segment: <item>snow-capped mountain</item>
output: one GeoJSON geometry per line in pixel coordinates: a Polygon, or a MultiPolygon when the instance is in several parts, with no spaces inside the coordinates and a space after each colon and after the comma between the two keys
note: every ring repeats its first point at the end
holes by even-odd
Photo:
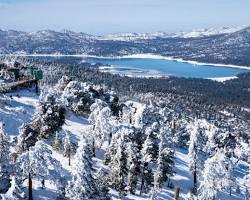
{"type": "Polygon", "coordinates": [[[226,34],[233,33],[241,30],[246,27],[244,26],[239,26],[235,27],[230,27],[214,28],[202,29],[194,30],[190,32],[185,32],[169,33],[165,32],[145,33],[127,33],[113,34],[100,37],[98,38],[101,40],[108,40],[123,41],[127,41],[140,40],[147,39],[166,38],[186,38],[203,37],[215,35],[226,34]]]}
{"type": "Polygon", "coordinates": [[[233,33],[241,30],[245,28],[247,26],[238,26],[236,27],[228,27],[216,28],[200,29],[189,32],[181,32],[174,35],[174,37],[190,38],[197,37],[203,37],[215,35],[226,34],[233,33]]]}
{"type": "Polygon", "coordinates": [[[66,30],[62,32],[58,32],[51,30],[45,30],[28,33],[24,32],[10,30],[6,31],[0,30],[0,53],[13,53],[17,52],[34,53],[40,53],[44,54],[49,53],[63,53],[67,51],[68,54],[84,51],[84,47],[87,41],[91,41],[95,39],[95,37],[84,33],[77,33],[70,31],[66,30]],[[76,52],[71,51],[75,48],[76,52]]]}
{"type": "Polygon", "coordinates": [[[169,33],[163,32],[156,32],[154,33],[124,33],[112,34],[104,36],[102,36],[97,39],[102,40],[106,40],[123,41],[132,41],[139,40],[150,39],[154,39],[158,37],[166,38],[167,37],[171,37],[174,35],[169,33]]]}
{"type": "Polygon", "coordinates": [[[143,54],[147,53],[202,62],[230,64],[250,66],[250,60],[249,56],[250,50],[250,27],[235,27],[233,28],[209,29],[199,30],[187,33],[183,32],[174,34],[159,32],[151,34],[146,33],[144,34],[135,33],[119,34],[104,36],[95,36],[83,33],[76,33],[68,30],[60,32],[49,30],[40,31],[29,33],[11,30],[7,31],[0,30],[0,54],[22,53],[27,54],[65,54],[69,55],[76,54],[86,54],[100,56],[121,56],[135,54],[143,54]]]}

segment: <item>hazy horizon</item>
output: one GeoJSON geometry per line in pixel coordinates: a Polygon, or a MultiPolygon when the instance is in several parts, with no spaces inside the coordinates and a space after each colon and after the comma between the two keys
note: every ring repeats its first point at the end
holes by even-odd
{"type": "Polygon", "coordinates": [[[16,30],[29,32],[41,30],[53,30],[57,31],[70,30],[76,32],[82,32],[97,35],[104,35],[108,34],[133,32],[138,33],[163,32],[174,33],[172,32],[188,31],[207,28],[232,27],[250,25],[250,1],[246,0],[239,2],[232,0],[217,0],[205,1],[191,0],[187,1],[181,0],[174,1],[170,0],[137,0],[136,2],[131,0],[124,1],[118,0],[107,0],[104,2],[100,0],[73,0],[69,1],[65,0],[2,0],[0,3],[0,29],[9,30],[16,30]]]}
{"type": "Polygon", "coordinates": [[[160,31],[142,32],[133,32],[135,31],[127,32],[115,32],[99,33],[92,33],[81,31],[77,31],[69,29],[57,29],[59,30],[53,29],[41,29],[28,31],[17,29],[4,29],[0,27],[0,30],[5,31],[17,31],[29,33],[43,31],[52,31],[64,33],[62,32],[66,31],[70,31],[76,33],[82,33],[95,36],[104,36],[120,34],[130,34],[128,33],[137,34],[153,34],[159,32],[159,33],[176,34],[183,32],[188,32],[186,33],[193,31],[199,31],[211,28],[219,28],[217,29],[224,28],[237,28],[242,29],[246,27],[248,27],[248,25],[240,25],[236,26],[232,26],[216,27],[204,27],[193,29],[182,30],[172,31],[160,31]]]}

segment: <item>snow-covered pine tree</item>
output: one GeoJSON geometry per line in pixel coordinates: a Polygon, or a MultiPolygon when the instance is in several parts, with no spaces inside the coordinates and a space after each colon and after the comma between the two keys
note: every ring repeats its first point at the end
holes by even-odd
{"type": "Polygon", "coordinates": [[[97,139],[99,139],[100,145],[104,142],[106,141],[110,141],[112,136],[112,128],[113,128],[109,121],[111,116],[111,112],[110,108],[106,107],[102,109],[101,109],[97,118],[95,122],[95,127],[94,131],[96,136],[97,136],[97,139]]]}
{"type": "Polygon", "coordinates": [[[220,129],[213,124],[212,123],[208,123],[205,131],[205,135],[207,136],[207,140],[206,145],[204,148],[208,155],[209,155],[213,154],[216,149],[219,148],[218,143],[216,142],[218,135],[222,134],[220,129]]]}
{"type": "Polygon", "coordinates": [[[119,103],[119,97],[113,94],[110,99],[110,108],[112,112],[112,115],[118,117],[119,117],[120,106],[119,103]]]}
{"type": "Polygon", "coordinates": [[[9,150],[11,145],[10,144],[10,138],[6,135],[4,131],[3,125],[4,124],[0,123],[0,193],[4,193],[7,191],[10,186],[10,177],[12,166],[11,168],[10,150],[9,150]]]}
{"type": "Polygon", "coordinates": [[[53,144],[53,149],[57,151],[60,151],[62,147],[62,142],[60,138],[59,137],[58,132],[56,132],[56,133],[53,144]]]}
{"type": "Polygon", "coordinates": [[[204,166],[204,170],[202,175],[203,179],[202,178],[201,184],[198,190],[198,195],[199,199],[209,200],[214,199],[216,199],[217,193],[224,190],[229,188],[230,186],[230,173],[231,173],[230,169],[228,165],[229,161],[224,152],[222,149],[218,149],[214,156],[211,157],[206,160],[204,166]]]}
{"type": "Polygon", "coordinates": [[[152,169],[150,169],[149,164],[152,162],[156,162],[157,158],[158,158],[159,144],[156,133],[153,131],[156,131],[156,127],[157,127],[156,123],[153,123],[151,127],[146,129],[146,133],[147,137],[143,145],[142,144],[141,154],[142,158],[141,156],[141,185],[140,194],[142,194],[144,192],[148,192],[149,188],[152,186],[153,182],[153,176],[152,169]]]}
{"type": "Polygon", "coordinates": [[[112,136],[115,131],[115,127],[112,123],[114,116],[112,119],[112,114],[111,110],[106,103],[98,99],[95,102],[90,108],[91,109],[91,113],[89,118],[94,122],[94,134],[96,143],[100,143],[99,144],[100,147],[103,143],[103,142],[107,141],[110,143],[112,136]]]}
{"type": "Polygon", "coordinates": [[[150,167],[148,162],[142,162],[141,167],[141,183],[140,190],[140,194],[141,196],[143,192],[148,193],[148,192],[153,185],[153,180],[154,182],[153,178],[154,180],[152,169],[150,167]]]}
{"type": "Polygon", "coordinates": [[[111,159],[116,152],[116,144],[115,140],[116,142],[115,138],[117,137],[114,136],[111,141],[111,142],[108,147],[107,150],[104,155],[104,165],[108,165],[111,161],[111,159]]]}
{"type": "Polygon", "coordinates": [[[106,170],[103,168],[101,168],[97,174],[96,178],[99,192],[100,194],[100,198],[105,198],[102,200],[111,200],[111,195],[109,193],[109,179],[107,170],[106,170]]]}
{"type": "Polygon", "coordinates": [[[125,154],[126,148],[124,139],[124,135],[121,135],[116,142],[117,142],[117,147],[114,155],[112,155],[111,160],[109,164],[109,166],[112,170],[111,169],[110,179],[112,187],[118,191],[119,192],[119,196],[121,197],[125,195],[125,186],[126,188],[125,178],[127,174],[127,159],[126,152],[125,154]]]}
{"type": "Polygon", "coordinates": [[[227,151],[227,150],[224,149],[226,160],[225,158],[226,162],[226,168],[228,172],[228,187],[225,189],[227,189],[230,196],[232,195],[232,193],[233,189],[237,190],[237,185],[236,178],[234,174],[234,169],[237,164],[233,162],[234,158],[232,153],[227,151]]]}
{"type": "Polygon", "coordinates": [[[71,165],[71,158],[72,150],[72,146],[70,138],[70,134],[67,130],[66,133],[64,140],[64,148],[63,155],[68,158],[68,164],[71,165]]]}
{"type": "Polygon", "coordinates": [[[193,185],[194,183],[193,191],[195,194],[197,189],[198,175],[200,176],[201,169],[203,168],[204,158],[203,159],[204,155],[203,150],[205,143],[205,138],[203,134],[203,131],[200,126],[200,121],[196,119],[193,123],[191,123],[189,128],[188,128],[190,132],[190,138],[188,151],[189,163],[190,170],[192,171],[193,175],[193,185]]]}
{"type": "Polygon", "coordinates": [[[22,189],[22,188],[19,187],[17,183],[16,178],[17,177],[13,176],[11,178],[11,186],[5,194],[0,195],[0,199],[7,200],[19,200],[26,199],[25,197],[25,193],[22,189]]]}
{"type": "Polygon", "coordinates": [[[127,185],[126,190],[130,192],[131,194],[135,194],[137,183],[137,176],[139,175],[140,171],[140,152],[137,144],[133,142],[129,142],[126,152],[127,156],[127,166],[128,172],[127,185]]]}
{"type": "Polygon", "coordinates": [[[82,94],[81,94],[80,98],[78,102],[72,105],[72,109],[74,112],[83,116],[87,116],[87,115],[90,111],[90,107],[93,102],[93,100],[90,93],[88,91],[86,92],[82,94]]]}
{"type": "Polygon", "coordinates": [[[173,129],[171,128],[173,135],[173,141],[177,146],[182,147],[188,147],[188,145],[187,145],[189,141],[190,135],[188,130],[187,129],[188,125],[187,127],[188,122],[187,122],[186,118],[182,118],[177,120],[179,121],[177,128],[176,126],[176,129],[173,129]]]}
{"type": "Polygon", "coordinates": [[[146,138],[143,145],[143,155],[149,158],[146,159],[146,160],[150,158],[150,161],[156,161],[158,156],[159,146],[159,138],[158,140],[159,134],[159,124],[156,122],[152,124],[151,127],[147,127],[145,132],[146,138]]]}
{"type": "Polygon", "coordinates": [[[159,109],[155,106],[154,106],[151,101],[150,105],[145,106],[143,109],[143,111],[141,115],[141,119],[140,119],[142,127],[145,129],[147,127],[151,127],[157,122],[159,125],[164,119],[164,118],[162,114],[161,114],[159,109]]]}
{"type": "Polygon", "coordinates": [[[249,168],[248,174],[245,175],[243,179],[243,184],[245,188],[244,189],[245,191],[244,192],[245,200],[246,200],[250,199],[250,170],[249,168]]]}
{"type": "Polygon", "coordinates": [[[228,149],[227,150],[227,152],[232,152],[235,148],[237,144],[237,134],[233,131],[231,131],[229,127],[225,128],[220,128],[220,132],[219,132],[215,135],[215,139],[216,145],[220,148],[228,149]]]}
{"type": "Polygon", "coordinates": [[[157,196],[158,196],[157,192],[154,187],[151,192],[149,200],[157,200],[157,196]]]}
{"type": "Polygon", "coordinates": [[[190,171],[191,169],[192,171],[196,170],[196,159],[198,152],[197,146],[199,133],[198,127],[198,123],[196,120],[192,125],[190,131],[190,137],[188,153],[189,158],[190,162],[189,160],[190,171]]]}
{"type": "Polygon", "coordinates": [[[129,105],[126,105],[124,103],[121,111],[122,111],[121,114],[122,112],[121,120],[122,122],[128,124],[132,124],[133,122],[133,111],[132,107],[133,103],[129,103],[129,105]]]}
{"type": "Polygon", "coordinates": [[[58,82],[55,86],[55,88],[60,91],[62,92],[65,88],[67,85],[71,80],[68,76],[62,76],[61,79],[60,78],[58,82]]]}
{"type": "Polygon", "coordinates": [[[59,173],[57,174],[63,173],[63,171],[60,162],[53,158],[52,157],[52,152],[49,148],[47,144],[45,144],[42,140],[37,142],[35,146],[30,148],[29,150],[22,154],[18,157],[15,165],[16,169],[16,173],[20,175],[22,174],[25,177],[23,178],[28,177],[29,173],[33,174],[38,177],[41,178],[48,176],[52,173],[59,173]]]}
{"type": "Polygon", "coordinates": [[[173,173],[174,157],[174,149],[172,144],[172,140],[171,131],[169,128],[170,127],[165,127],[161,130],[160,135],[159,153],[157,161],[157,168],[154,174],[154,187],[156,190],[162,187],[163,183],[167,181],[173,173]]]}
{"type": "Polygon", "coordinates": [[[66,188],[66,197],[70,199],[80,200],[87,199],[91,200],[105,199],[105,197],[102,197],[99,192],[97,182],[95,178],[94,179],[92,157],[92,148],[91,146],[85,138],[81,138],[83,139],[79,142],[79,146],[76,153],[75,158],[76,164],[75,162],[73,173],[73,178],[68,184],[66,188]]]}
{"type": "Polygon", "coordinates": [[[117,152],[118,146],[120,145],[116,142],[122,140],[124,144],[122,145],[126,145],[124,141],[129,141],[128,136],[131,131],[132,131],[129,126],[125,126],[121,125],[120,126],[114,127],[113,130],[114,130],[114,134],[112,136],[111,141],[109,145],[106,154],[105,152],[104,160],[104,164],[108,165],[111,161],[111,158],[114,157],[117,152]]]}
{"type": "Polygon", "coordinates": [[[70,81],[64,89],[63,93],[62,94],[61,99],[64,105],[66,106],[74,112],[83,116],[87,116],[88,115],[90,111],[90,107],[94,102],[94,96],[95,96],[99,94],[92,94],[94,93],[98,93],[98,92],[90,88],[92,87],[86,83],[84,83],[77,81],[70,81]]]}
{"type": "Polygon", "coordinates": [[[249,143],[246,141],[239,140],[238,143],[239,141],[239,143],[234,150],[234,154],[236,158],[237,157],[238,160],[244,160],[249,163],[250,163],[250,143],[249,143]]]}
{"type": "Polygon", "coordinates": [[[22,153],[27,150],[32,146],[34,146],[38,139],[39,134],[39,130],[38,130],[34,127],[33,127],[32,123],[28,124],[22,124],[22,125],[19,129],[18,141],[16,146],[16,150],[18,153],[22,153]]]}
{"type": "Polygon", "coordinates": [[[65,178],[63,177],[62,177],[57,181],[56,186],[57,184],[57,194],[58,192],[56,200],[64,200],[68,199],[66,197],[66,193],[65,189],[66,191],[67,182],[65,178]]]}
{"type": "Polygon", "coordinates": [[[53,93],[53,91],[49,91],[48,93],[44,94],[42,94],[40,98],[41,98],[37,109],[34,115],[33,124],[33,126],[38,126],[40,130],[39,131],[39,138],[47,138],[52,134],[53,134],[61,128],[65,121],[65,109],[58,101],[53,93]]]}
{"type": "Polygon", "coordinates": [[[58,101],[56,97],[56,95],[54,95],[53,91],[49,91],[48,93],[44,93],[40,95],[40,101],[32,120],[29,124],[24,124],[20,129],[20,133],[18,137],[18,143],[16,147],[16,150],[20,153],[24,152],[26,149],[27,151],[29,147],[36,145],[35,144],[38,140],[43,138],[47,138],[54,135],[56,131],[58,131],[64,123],[65,121],[65,109],[58,101]]]}
{"type": "MultiPolygon", "coordinates": [[[[15,164],[15,170],[16,178],[18,178],[17,182],[20,182],[26,179],[30,179],[31,180],[31,184],[29,187],[30,191],[32,191],[32,179],[35,177],[39,178],[42,180],[51,176],[55,177],[60,178],[61,175],[64,175],[64,172],[60,163],[60,162],[53,158],[52,157],[52,152],[46,144],[42,141],[38,141],[35,146],[29,148],[29,150],[19,156],[15,164]]],[[[56,181],[55,179],[54,177],[54,181],[56,181]]]]}

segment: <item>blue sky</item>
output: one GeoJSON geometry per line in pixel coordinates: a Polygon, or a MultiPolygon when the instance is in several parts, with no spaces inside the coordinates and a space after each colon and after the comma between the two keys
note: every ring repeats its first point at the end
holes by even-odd
{"type": "Polygon", "coordinates": [[[147,32],[164,31],[168,32],[185,31],[200,28],[246,25],[250,25],[250,0],[0,0],[0,29],[13,29],[27,31],[32,31],[44,29],[50,29],[59,30],[68,29],[79,32],[85,32],[95,34],[104,34],[122,32],[147,32]]]}

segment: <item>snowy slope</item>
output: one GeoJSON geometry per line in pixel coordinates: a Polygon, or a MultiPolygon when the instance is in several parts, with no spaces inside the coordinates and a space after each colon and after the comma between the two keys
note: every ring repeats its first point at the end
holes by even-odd
{"type": "MultiPolygon", "coordinates": [[[[8,134],[13,135],[18,135],[18,128],[25,122],[29,122],[33,114],[39,98],[35,95],[34,91],[21,90],[21,91],[9,94],[5,97],[1,97],[1,104],[6,106],[1,107],[0,111],[1,121],[3,120],[6,124],[6,130],[8,134]],[[16,97],[17,93],[21,97],[16,97]],[[13,99],[10,99],[10,96],[13,96],[13,99]]],[[[176,154],[176,173],[172,180],[176,185],[181,187],[186,192],[190,189],[190,172],[188,172],[187,151],[179,149],[176,154]]],[[[68,131],[72,133],[71,138],[74,141],[78,142],[81,135],[86,133],[87,130],[93,128],[89,120],[77,116],[72,113],[68,113],[66,117],[66,122],[63,126],[60,134],[65,134],[65,131],[68,131]]],[[[35,179],[33,180],[34,194],[34,198],[37,200],[44,200],[55,199],[57,193],[55,184],[50,180],[45,180],[46,189],[42,189],[40,180],[35,179]]],[[[71,166],[68,166],[68,159],[66,158],[60,153],[53,151],[53,156],[55,158],[60,162],[65,170],[69,172],[72,170],[71,166]]],[[[97,158],[94,159],[95,163],[95,168],[98,170],[102,165],[103,167],[102,161],[105,150],[105,144],[104,147],[97,150],[97,158]]],[[[172,199],[174,191],[169,189],[165,188],[158,194],[160,198],[168,199],[172,199]]],[[[148,199],[150,196],[142,196],[142,197],[130,195],[123,199],[148,199]]],[[[113,194],[113,199],[117,199],[116,192],[111,190],[112,196],[113,194]]],[[[134,103],[135,106],[139,108],[139,104],[134,103]]],[[[27,182],[25,182],[23,186],[27,187],[27,182]]],[[[72,157],[72,165],[74,165],[74,161],[72,157]]],[[[142,110],[138,110],[138,112],[142,112],[142,110]]],[[[52,147],[49,148],[53,150],[52,147]]],[[[137,194],[139,195],[139,191],[137,194]]]]}
{"type": "MultiPolygon", "coordinates": [[[[18,131],[18,127],[20,127],[23,122],[29,122],[39,99],[33,91],[22,90],[22,91],[9,94],[5,97],[0,97],[0,102],[1,106],[0,111],[0,120],[6,122],[6,130],[9,135],[17,135],[18,131]],[[18,93],[21,97],[15,97],[18,93]],[[9,98],[13,95],[13,99],[9,98]]],[[[171,177],[171,181],[175,187],[180,187],[180,199],[182,200],[187,199],[188,193],[192,187],[192,175],[189,169],[189,161],[187,149],[181,148],[177,148],[175,155],[175,166],[174,168],[175,174],[171,177]]],[[[63,126],[59,134],[64,135],[66,131],[70,132],[72,141],[77,143],[82,135],[87,134],[92,128],[91,122],[87,119],[77,116],[69,111],[66,116],[66,122],[63,126]]],[[[45,181],[46,188],[42,190],[40,180],[34,178],[33,183],[34,188],[33,192],[35,200],[46,200],[55,199],[57,194],[56,186],[52,179],[45,181]]],[[[68,159],[63,156],[61,152],[55,152],[50,145],[49,147],[53,152],[53,157],[60,162],[66,174],[70,174],[75,161],[72,157],[72,165],[68,166],[68,159]]],[[[155,199],[164,200],[173,200],[174,190],[164,186],[157,194],[155,199]]],[[[103,166],[102,162],[106,147],[105,143],[101,148],[97,149],[97,155],[94,159],[94,167],[97,171],[103,166]]],[[[245,162],[240,162],[234,171],[237,175],[239,183],[249,166],[245,162]]],[[[238,194],[234,192],[232,196],[228,194],[219,194],[219,199],[224,200],[239,200],[244,198],[238,194]]],[[[150,199],[150,196],[139,196],[139,191],[137,191],[135,195],[129,195],[123,198],[125,200],[143,200],[150,199]]],[[[136,107],[138,113],[143,112],[143,105],[138,103],[133,102],[134,107],[136,107]]],[[[116,191],[110,190],[113,199],[119,199],[116,191]]],[[[47,144],[51,145],[51,141],[47,141],[47,144]]],[[[25,182],[23,186],[27,187],[27,182],[25,182]]]]}
{"type": "Polygon", "coordinates": [[[24,90],[13,93],[9,93],[3,96],[0,96],[0,121],[2,121],[5,125],[5,129],[8,134],[12,136],[16,136],[18,133],[18,128],[24,123],[26,123],[30,121],[34,112],[36,104],[37,104],[38,100],[38,96],[32,91],[31,91],[24,90]]]}

